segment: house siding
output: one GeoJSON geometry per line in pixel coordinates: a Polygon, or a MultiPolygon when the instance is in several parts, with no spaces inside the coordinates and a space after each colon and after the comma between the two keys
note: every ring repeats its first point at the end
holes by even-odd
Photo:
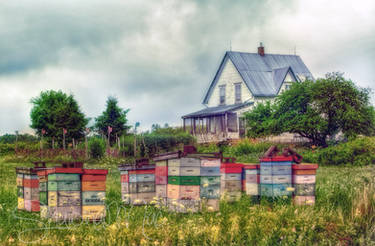
{"type": "Polygon", "coordinates": [[[219,86],[224,85],[226,86],[226,93],[225,104],[228,105],[235,104],[235,84],[241,83],[241,99],[243,103],[248,100],[253,99],[252,95],[233,63],[230,59],[227,59],[224,65],[224,67],[216,84],[212,91],[212,93],[208,100],[207,107],[214,107],[220,105],[220,97],[219,86]]]}

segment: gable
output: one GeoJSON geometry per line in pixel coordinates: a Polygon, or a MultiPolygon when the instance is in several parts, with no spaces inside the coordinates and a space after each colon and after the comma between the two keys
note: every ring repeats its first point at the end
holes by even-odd
{"type": "Polygon", "coordinates": [[[287,81],[298,81],[297,78],[304,77],[312,79],[314,78],[300,57],[295,55],[282,55],[266,54],[262,56],[256,53],[233,52],[229,50],[225,55],[216,74],[214,79],[211,83],[209,88],[202,103],[207,104],[223,71],[225,63],[229,60],[231,61],[251,94],[255,97],[275,97],[279,92],[284,79],[287,81]],[[287,73],[289,69],[291,72],[287,73]]]}
{"type": "Polygon", "coordinates": [[[235,85],[241,84],[241,96],[242,102],[252,98],[252,95],[243,79],[231,60],[225,56],[222,62],[216,75],[207,92],[203,103],[210,107],[217,106],[219,103],[219,87],[225,85],[226,101],[225,99],[227,105],[231,104],[235,104],[235,85]]]}

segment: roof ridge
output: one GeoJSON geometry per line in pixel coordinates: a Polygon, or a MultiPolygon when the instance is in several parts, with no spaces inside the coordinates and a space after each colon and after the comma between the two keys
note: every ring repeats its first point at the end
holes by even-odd
{"type": "MultiPolygon", "coordinates": [[[[286,54],[272,53],[265,53],[264,56],[271,55],[286,56],[301,57],[298,55],[290,54],[286,54]]],[[[237,53],[250,54],[257,55],[261,56],[256,52],[252,52],[236,51],[227,51],[225,52],[232,53],[237,53]]]]}

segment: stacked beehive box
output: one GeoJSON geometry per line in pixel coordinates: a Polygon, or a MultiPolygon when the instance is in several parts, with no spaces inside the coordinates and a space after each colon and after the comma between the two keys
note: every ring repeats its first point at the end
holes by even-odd
{"type": "Polygon", "coordinates": [[[260,181],[259,169],[259,165],[255,164],[244,164],[243,169],[243,191],[253,199],[251,200],[257,200],[259,197],[260,193],[260,189],[259,185],[260,181]]]}
{"type": "Polygon", "coordinates": [[[32,212],[36,212],[40,211],[39,194],[39,182],[37,172],[38,170],[45,169],[45,162],[34,162],[34,168],[18,167],[16,169],[16,173],[17,177],[16,179],[17,187],[18,205],[18,209],[27,211],[32,212]]]}
{"type": "Polygon", "coordinates": [[[119,166],[119,168],[121,175],[122,199],[125,204],[140,205],[147,204],[151,203],[154,199],[155,195],[155,165],[148,164],[148,159],[143,159],[137,161],[136,165],[123,165],[119,166]]]}
{"type": "Polygon", "coordinates": [[[39,192],[40,210],[40,214],[41,218],[47,218],[48,216],[48,171],[52,169],[44,169],[46,170],[41,170],[37,172],[38,177],[39,181],[39,192]]]}
{"type": "Polygon", "coordinates": [[[167,196],[168,176],[168,164],[169,160],[173,159],[177,159],[181,157],[182,152],[168,152],[170,153],[166,153],[158,155],[153,158],[153,160],[155,163],[155,194],[158,199],[157,200],[158,204],[163,206],[167,206],[167,200],[168,194],[167,196]]]}
{"type": "Polygon", "coordinates": [[[240,200],[242,191],[242,176],[243,164],[237,163],[235,163],[235,159],[233,158],[223,158],[224,162],[222,163],[220,168],[221,174],[221,198],[224,200],[231,202],[240,200]]]}
{"type": "Polygon", "coordinates": [[[277,197],[288,197],[292,195],[292,170],[291,168],[293,160],[293,156],[274,156],[270,157],[262,158],[260,164],[260,184],[261,188],[260,190],[261,196],[276,198],[277,197]]]}
{"type": "Polygon", "coordinates": [[[318,165],[316,164],[293,164],[292,168],[293,174],[293,178],[294,195],[293,200],[296,205],[311,205],[315,204],[315,194],[316,172],[318,165]]]}
{"type": "Polygon", "coordinates": [[[202,209],[206,209],[209,211],[218,211],[219,207],[221,191],[221,180],[220,175],[221,177],[220,169],[221,161],[218,156],[201,156],[200,159],[201,164],[200,171],[200,191],[201,205],[202,209]]]}
{"type": "Polygon", "coordinates": [[[168,160],[168,176],[167,197],[167,201],[168,207],[171,211],[180,212],[195,212],[199,211],[200,207],[200,159],[196,158],[187,157],[183,157],[178,159],[172,159],[168,160]]]}
{"type": "Polygon", "coordinates": [[[83,169],[82,180],[82,219],[91,221],[96,220],[100,220],[106,217],[106,213],[105,201],[106,193],[106,176],[109,170],[101,169],[83,169]]]}
{"type": "Polygon", "coordinates": [[[61,220],[70,221],[76,219],[80,219],[82,215],[81,198],[81,174],[83,173],[83,169],[78,167],[73,168],[55,167],[48,171],[48,183],[47,187],[48,191],[48,217],[49,217],[55,220],[61,220]]]}

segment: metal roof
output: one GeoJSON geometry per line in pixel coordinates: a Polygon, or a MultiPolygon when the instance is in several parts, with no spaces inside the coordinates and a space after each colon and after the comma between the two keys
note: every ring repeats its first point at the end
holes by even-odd
{"type": "Polygon", "coordinates": [[[252,94],[257,97],[273,97],[277,95],[283,81],[289,70],[297,82],[302,77],[310,79],[314,79],[312,75],[300,57],[296,55],[265,54],[263,57],[257,53],[250,53],[227,51],[215,76],[204,99],[204,104],[206,104],[219,77],[227,60],[230,59],[236,68],[252,94]]]}
{"type": "Polygon", "coordinates": [[[247,102],[245,103],[229,105],[226,105],[214,107],[209,107],[199,111],[193,113],[187,114],[189,115],[182,116],[182,118],[186,118],[203,117],[215,115],[222,115],[228,112],[231,112],[240,108],[252,105],[254,103],[252,102],[247,102]]]}

